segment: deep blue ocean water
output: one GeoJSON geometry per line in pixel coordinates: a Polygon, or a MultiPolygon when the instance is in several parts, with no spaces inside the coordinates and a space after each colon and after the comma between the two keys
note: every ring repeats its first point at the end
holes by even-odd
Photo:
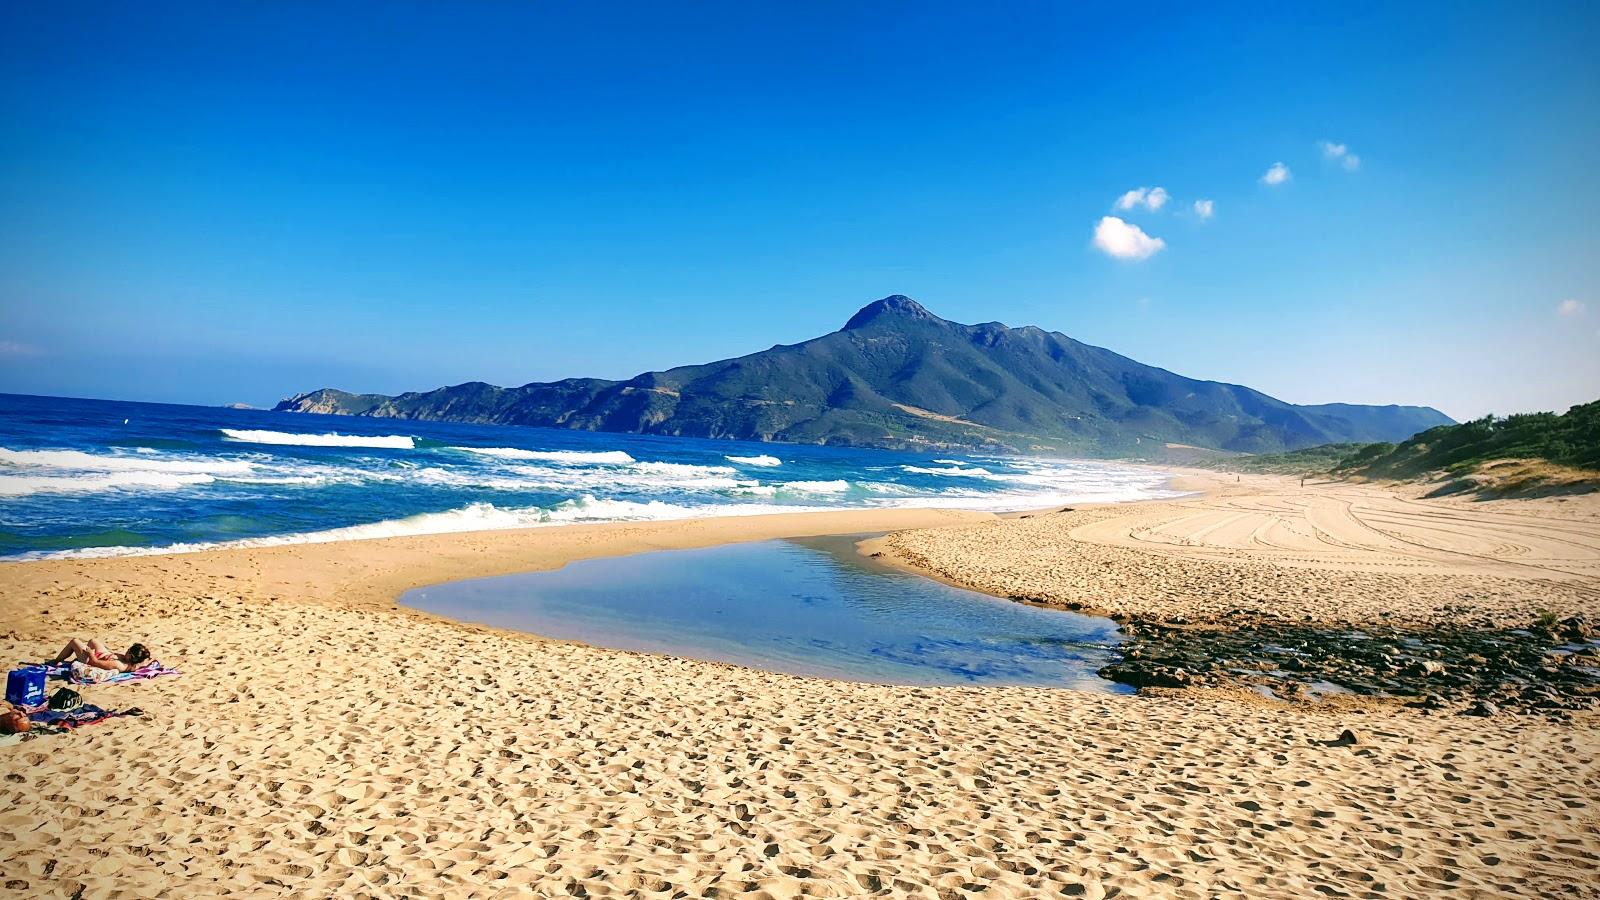
{"type": "Polygon", "coordinates": [[[873,682],[926,685],[1024,685],[1122,692],[1132,689],[1098,677],[1097,670],[1119,658],[1114,648],[1123,640],[1115,621],[994,598],[888,568],[855,552],[853,538],[761,542],[573,562],[558,570],[461,581],[415,589],[402,596],[403,604],[453,618],[608,647],[733,663],[783,673],[873,682]]]}
{"type": "Polygon", "coordinates": [[[606,521],[660,519],[857,507],[940,506],[1001,510],[1170,496],[1165,476],[1154,470],[1105,463],[959,454],[923,455],[888,451],[358,418],[188,406],[0,395],[0,557],[28,558],[195,549],[229,542],[284,543],[606,521]]]}

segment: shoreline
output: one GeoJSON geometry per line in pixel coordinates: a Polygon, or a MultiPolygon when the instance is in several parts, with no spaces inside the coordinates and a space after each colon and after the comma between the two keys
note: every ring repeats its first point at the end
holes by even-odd
{"type": "Polygon", "coordinates": [[[41,586],[70,580],[89,585],[107,579],[171,574],[173,565],[183,566],[210,584],[233,579],[232,569],[252,570],[257,576],[279,578],[284,593],[295,592],[293,600],[330,602],[333,598],[366,609],[404,609],[395,602],[405,590],[450,581],[555,568],[575,560],[788,537],[889,531],[991,519],[992,513],[944,509],[887,509],[809,512],[633,522],[618,522],[402,536],[253,547],[225,547],[185,552],[0,562],[0,585],[9,589],[0,600],[0,616],[14,623],[28,622],[31,611],[19,595],[38,589],[45,598],[57,593],[41,586]]]}
{"type": "MultiPolygon", "coordinates": [[[[1566,724],[1526,716],[1467,718],[1363,704],[1288,705],[1228,691],[1098,694],[1047,688],[929,688],[832,681],[556,641],[438,618],[395,603],[406,587],[552,567],[564,560],[823,533],[955,536],[1051,526],[1064,518],[931,510],[884,510],[569,526],[147,556],[0,563],[0,652],[19,659],[49,655],[69,636],[97,636],[117,647],[141,639],[183,677],[81,688],[87,702],[146,712],[65,735],[45,736],[0,750],[0,836],[7,887],[27,896],[155,896],[178,885],[203,894],[486,896],[582,891],[593,897],[682,893],[757,898],[886,895],[1003,897],[1238,893],[1301,896],[1323,889],[1359,895],[1376,879],[1397,896],[1456,891],[1537,896],[1583,888],[1600,844],[1592,820],[1600,801],[1600,716],[1579,712],[1566,724]]],[[[1244,487],[1229,496],[1085,509],[1083,515],[1144,519],[1183,503],[1251,502],[1244,487]]],[[[1015,544],[1006,540],[981,547],[998,565],[1015,544]]]]}
{"type": "MultiPolygon", "coordinates": [[[[30,563],[81,560],[115,559],[144,556],[168,556],[236,550],[247,550],[411,538],[440,537],[569,528],[680,523],[706,520],[751,519],[824,513],[924,512],[945,511],[1005,517],[1057,508],[1030,506],[987,509],[974,506],[908,505],[904,506],[864,506],[773,508],[756,512],[745,511],[658,518],[562,522],[467,529],[451,529],[365,536],[345,536],[349,533],[442,513],[419,513],[396,519],[342,526],[322,531],[294,532],[203,543],[180,543],[156,547],[122,546],[86,547],[71,550],[25,551],[9,557],[0,557],[0,566],[30,563]]],[[[1202,492],[1197,489],[1176,486],[1181,482],[1198,482],[1198,471],[1181,473],[1140,464],[1116,463],[1131,468],[1149,468],[1168,477],[1161,488],[1185,495],[1202,492]]],[[[1096,501],[1079,505],[1105,506],[1172,500],[1176,497],[1146,497],[1122,500],[1096,501]]],[[[1087,462],[1117,462],[1100,460],[1083,460],[1087,462]]]]}

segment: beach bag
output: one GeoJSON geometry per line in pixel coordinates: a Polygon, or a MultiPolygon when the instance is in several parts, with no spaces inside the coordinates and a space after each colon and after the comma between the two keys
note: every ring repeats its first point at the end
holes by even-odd
{"type": "Polygon", "coordinates": [[[50,697],[48,703],[49,710],[67,712],[83,707],[83,700],[81,695],[72,689],[63,687],[56,690],[50,697]]]}
{"type": "Polygon", "coordinates": [[[17,707],[32,707],[42,705],[45,700],[45,688],[47,669],[41,666],[27,666],[10,671],[8,675],[5,697],[6,701],[17,707]]]}

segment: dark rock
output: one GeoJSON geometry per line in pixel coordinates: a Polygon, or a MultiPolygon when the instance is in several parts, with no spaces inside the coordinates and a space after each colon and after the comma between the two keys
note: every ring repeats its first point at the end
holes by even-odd
{"type": "Polygon", "coordinates": [[[1352,746],[1358,744],[1359,740],[1356,734],[1351,729],[1344,729],[1337,738],[1330,740],[1320,742],[1323,746],[1330,747],[1337,747],[1352,746]]]}
{"type": "Polygon", "coordinates": [[[1461,715],[1484,717],[1489,717],[1497,714],[1499,710],[1497,706],[1487,701],[1481,700],[1462,712],[1461,715]]]}
{"type": "Polygon", "coordinates": [[[1154,664],[1118,663],[1101,669],[1099,674],[1103,677],[1137,687],[1158,687],[1177,688],[1190,686],[1194,679],[1187,671],[1182,668],[1154,664]]]}
{"type": "Polygon", "coordinates": [[[1405,667],[1402,673],[1414,677],[1428,677],[1440,674],[1446,670],[1444,664],[1435,660],[1417,660],[1405,667]]]}
{"type": "Polygon", "coordinates": [[[1581,615],[1567,618],[1558,623],[1558,632],[1561,636],[1570,641],[1581,641],[1591,639],[1595,634],[1595,628],[1581,615]]]}
{"type": "Polygon", "coordinates": [[[1255,687],[1287,700],[1311,700],[1306,686],[1326,681],[1359,695],[1415,698],[1405,705],[1427,712],[1482,701],[1498,709],[1536,709],[1546,713],[1600,706],[1600,655],[1589,649],[1568,653],[1560,639],[1540,636],[1531,631],[1443,625],[1421,631],[1371,625],[1358,631],[1261,616],[1224,616],[1221,622],[1204,620],[1188,625],[1148,621],[1128,622],[1120,669],[1108,667],[1107,676],[1128,684],[1167,687],[1226,684],[1255,687]]]}

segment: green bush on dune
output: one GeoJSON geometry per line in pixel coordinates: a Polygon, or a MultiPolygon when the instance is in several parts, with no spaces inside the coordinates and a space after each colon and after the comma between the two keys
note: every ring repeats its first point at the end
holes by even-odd
{"type": "Polygon", "coordinates": [[[1489,416],[1462,424],[1437,426],[1422,432],[1401,443],[1345,443],[1321,445],[1291,452],[1226,458],[1199,464],[1227,471],[1275,474],[1334,474],[1384,478],[1405,478],[1442,470],[1460,474],[1492,459],[1537,459],[1576,468],[1600,470],[1600,401],[1571,407],[1565,414],[1542,412],[1499,417],[1489,416]]]}
{"type": "Polygon", "coordinates": [[[1600,400],[1570,408],[1565,414],[1542,412],[1499,417],[1490,416],[1457,425],[1433,427],[1377,455],[1355,454],[1332,467],[1338,472],[1379,477],[1408,477],[1435,470],[1461,472],[1494,459],[1541,459],[1552,463],[1586,469],[1600,469],[1600,400]]]}

